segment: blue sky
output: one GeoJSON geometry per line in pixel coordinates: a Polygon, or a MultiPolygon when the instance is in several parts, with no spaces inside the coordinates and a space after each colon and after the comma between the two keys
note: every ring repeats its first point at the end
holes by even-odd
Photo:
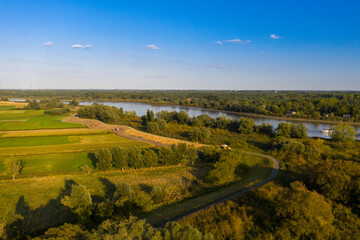
{"type": "Polygon", "coordinates": [[[360,90],[360,3],[356,1],[185,1],[76,1],[0,0],[0,80],[1,88],[32,88],[36,89],[53,88],[68,89],[72,88],[95,89],[227,89],[352,90],[360,90]]]}

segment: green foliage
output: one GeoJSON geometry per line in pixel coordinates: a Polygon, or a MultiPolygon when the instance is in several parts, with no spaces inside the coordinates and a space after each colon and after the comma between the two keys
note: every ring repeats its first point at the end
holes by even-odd
{"type": "Polygon", "coordinates": [[[38,101],[35,99],[31,100],[33,101],[29,101],[29,106],[28,104],[29,109],[34,110],[38,110],[40,109],[40,105],[38,101]]]}
{"type": "Polygon", "coordinates": [[[211,131],[206,127],[193,127],[190,133],[190,138],[192,141],[199,142],[203,142],[208,139],[211,133],[211,131]]]}
{"type": "Polygon", "coordinates": [[[16,159],[13,158],[9,159],[6,162],[9,171],[12,176],[12,179],[15,180],[16,175],[20,174],[21,171],[23,167],[23,163],[20,159],[16,159]]]}
{"type": "Polygon", "coordinates": [[[69,104],[72,106],[79,106],[79,101],[75,98],[71,100],[69,104]]]}
{"type": "Polygon", "coordinates": [[[245,170],[247,166],[241,165],[242,161],[242,155],[240,152],[234,151],[228,151],[221,154],[219,159],[215,164],[214,162],[213,168],[209,173],[207,177],[207,180],[212,183],[220,185],[234,180],[237,174],[235,173],[243,171],[240,171],[241,168],[245,170]]]}
{"type": "Polygon", "coordinates": [[[74,216],[74,221],[82,225],[87,225],[91,214],[92,214],[91,208],[92,204],[92,201],[91,196],[89,190],[85,187],[86,186],[73,184],[71,188],[71,192],[69,196],[66,196],[61,199],[61,203],[65,206],[69,207],[74,216]]]}
{"type": "Polygon", "coordinates": [[[70,112],[70,109],[68,108],[66,109],[56,109],[48,110],[44,111],[44,114],[55,115],[63,115],[70,112]]]}
{"type": "Polygon", "coordinates": [[[115,107],[108,106],[101,104],[94,103],[93,105],[89,106],[82,106],[78,111],[78,113],[79,117],[83,118],[96,119],[106,123],[114,123],[119,120],[122,119],[136,118],[137,117],[135,112],[124,112],[121,108],[119,109],[115,107]]]}
{"type": "Polygon", "coordinates": [[[292,124],[284,122],[283,122],[279,124],[277,128],[277,136],[281,136],[289,138],[306,138],[307,136],[307,129],[305,125],[301,124],[292,124]]]}
{"type": "Polygon", "coordinates": [[[96,157],[98,160],[96,164],[96,168],[99,170],[107,170],[111,169],[112,165],[112,153],[107,149],[99,149],[96,155],[96,157]]]}
{"type": "Polygon", "coordinates": [[[112,162],[113,167],[122,169],[123,170],[128,167],[128,156],[127,149],[122,148],[118,147],[117,147],[113,149],[112,150],[112,154],[113,164],[112,162]]]}
{"type": "Polygon", "coordinates": [[[290,184],[291,188],[281,193],[277,199],[278,203],[276,209],[276,213],[283,221],[276,234],[277,238],[284,239],[286,238],[291,239],[328,239],[334,231],[334,228],[332,224],[334,220],[334,216],[332,212],[332,206],[326,201],[324,197],[315,192],[310,191],[300,182],[294,182],[290,184]]]}
{"type": "Polygon", "coordinates": [[[331,128],[332,132],[331,137],[334,141],[344,141],[348,140],[353,141],[355,137],[356,133],[356,132],[352,126],[348,124],[339,124],[336,126],[331,128]]]}
{"type": "Polygon", "coordinates": [[[80,168],[83,174],[84,173],[90,174],[92,169],[87,165],[83,165],[81,166],[80,167],[80,168]]]}
{"type": "Polygon", "coordinates": [[[146,132],[153,133],[158,133],[159,131],[159,127],[157,123],[155,122],[147,122],[145,126],[146,128],[146,132]]]}
{"type": "Polygon", "coordinates": [[[252,118],[248,118],[242,117],[240,119],[240,123],[238,131],[241,133],[245,134],[249,134],[253,132],[255,129],[256,124],[252,118]]]}

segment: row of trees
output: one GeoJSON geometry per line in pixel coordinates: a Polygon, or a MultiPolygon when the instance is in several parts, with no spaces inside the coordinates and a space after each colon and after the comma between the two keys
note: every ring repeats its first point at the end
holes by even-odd
{"type": "Polygon", "coordinates": [[[194,164],[199,158],[198,154],[198,150],[193,147],[185,143],[181,143],[177,145],[172,145],[171,148],[164,146],[160,148],[151,149],[147,149],[142,151],[138,148],[134,147],[124,148],[117,147],[110,150],[108,149],[99,149],[96,155],[97,160],[96,167],[99,170],[108,170],[113,168],[118,169],[122,169],[132,168],[136,169],[141,168],[180,164],[194,164]]]}

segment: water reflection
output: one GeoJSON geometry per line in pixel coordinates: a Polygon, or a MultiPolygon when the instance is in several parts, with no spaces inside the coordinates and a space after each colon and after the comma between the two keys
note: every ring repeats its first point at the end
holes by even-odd
{"type": "MultiPolygon", "coordinates": [[[[232,118],[240,118],[243,114],[233,113],[229,113],[217,110],[205,109],[193,107],[154,105],[144,103],[128,102],[109,102],[111,101],[101,102],[97,102],[109,106],[114,106],[118,108],[122,107],[126,111],[134,111],[140,116],[145,115],[148,108],[155,113],[162,111],[183,111],[187,112],[191,116],[198,116],[203,114],[207,114],[214,118],[221,116],[226,116],[232,118]]],[[[296,124],[300,123],[305,125],[308,129],[308,136],[313,137],[330,138],[329,134],[320,132],[323,129],[328,129],[335,124],[328,124],[324,123],[301,121],[281,120],[263,117],[252,117],[256,124],[269,123],[275,128],[277,127],[279,123],[284,122],[292,123],[296,124]]],[[[82,101],[79,105],[91,105],[96,101],[82,101]]],[[[358,126],[354,126],[356,132],[360,132],[360,128],[358,126]]],[[[10,99],[10,101],[19,101],[25,99],[10,99]]]]}

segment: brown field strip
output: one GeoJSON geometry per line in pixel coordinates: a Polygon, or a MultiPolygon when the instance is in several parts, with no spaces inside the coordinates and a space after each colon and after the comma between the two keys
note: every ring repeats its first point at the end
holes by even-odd
{"type": "Polygon", "coordinates": [[[15,107],[22,108],[28,105],[28,103],[23,103],[8,101],[0,101],[0,106],[13,106],[15,107]]]}
{"type": "Polygon", "coordinates": [[[196,143],[170,138],[160,136],[140,131],[128,126],[120,125],[106,124],[100,121],[91,119],[84,119],[76,117],[70,115],[64,119],[64,122],[74,123],[78,123],[82,124],[91,129],[105,129],[110,130],[116,134],[116,135],[130,140],[146,142],[158,146],[166,145],[169,146],[175,144],[183,143],[197,147],[202,147],[207,145],[196,143]],[[119,131],[114,131],[117,127],[119,131]]]}

